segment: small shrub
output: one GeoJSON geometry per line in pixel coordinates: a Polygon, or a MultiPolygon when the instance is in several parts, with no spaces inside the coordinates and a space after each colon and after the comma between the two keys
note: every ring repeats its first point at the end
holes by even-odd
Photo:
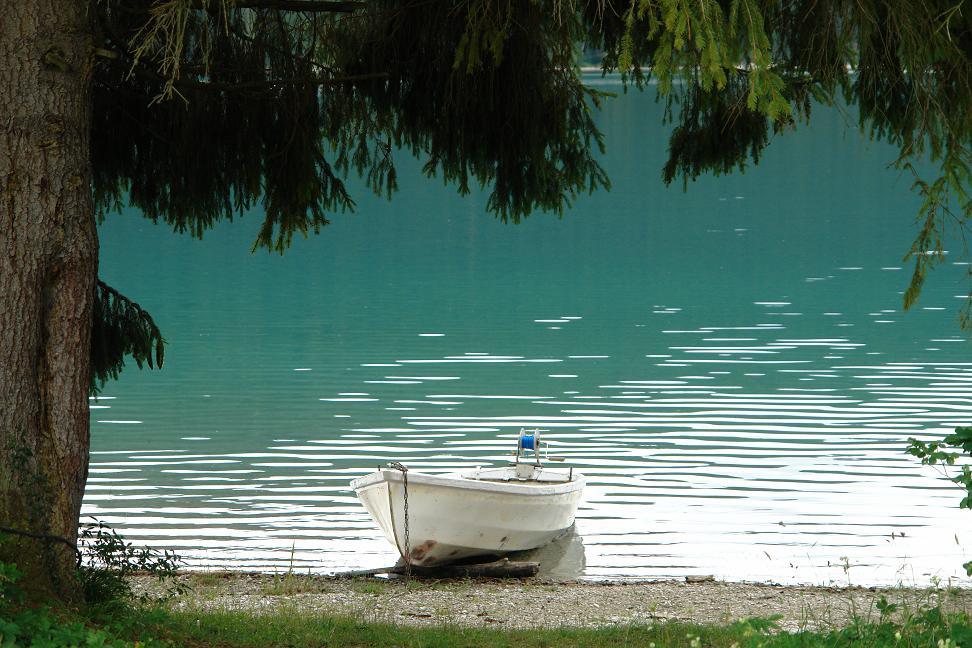
{"type": "MultiPolygon", "coordinates": [[[[909,446],[906,452],[920,459],[922,464],[934,466],[939,465],[948,479],[964,490],[964,496],[959,504],[960,508],[972,509],[972,467],[968,462],[972,454],[972,426],[966,427],[956,427],[953,433],[947,436],[942,440],[926,443],[915,438],[909,438],[909,446]],[[949,474],[946,467],[954,466],[957,460],[962,460],[958,472],[954,474],[949,474]]],[[[972,561],[963,564],[968,576],[972,576],[972,561]]]]}
{"type": "MultiPolygon", "coordinates": [[[[0,612],[22,601],[23,596],[16,584],[22,573],[13,565],[0,562],[0,612]]],[[[4,538],[0,536],[0,543],[4,538]]]]}
{"type": "Polygon", "coordinates": [[[92,605],[106,607],[134,602],[147,603],[153,598],[146,594],[136,595],[127,578],[136,573],[147,573],[155,576],[163,586],[163,594],[159,600],[165,600],[188,590],[188,585],[178,579],[178,569],[184,563],[176,553],[168,550],[160,551],[146,547],[134,547],[132,543],[126,541],[113,529],[101,522],[81,525],[78,543],[82,558],[78,573],[86,602],[92,605]]]}
{"type": "Polygon", "coordinates": [[[96,646],[102,648],[129,648],[133,646],[147,648],[166,645],[153,639],[133,643],[114,636],[107,629],[92,627],[80,619],[53,608],[49,604],[38,607],[25,606],[23,593],[17,584],[22,574],[14,564],[0,562],[0,647],[30,646],[34,648],[49,648],[75,646],[96,646]]]}

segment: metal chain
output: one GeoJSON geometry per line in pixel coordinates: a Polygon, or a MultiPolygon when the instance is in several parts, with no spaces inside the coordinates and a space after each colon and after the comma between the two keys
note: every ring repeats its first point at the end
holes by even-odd
{"type": "Polygon", "coordinates": [[[409,514],[408,491],[408,470],[406,466],[399,462],[391,462],[387,465],[402,472],[403,478],[404,520],[404,550],[403,557],[405,561],[405,589],[407,590],[411,574],[410,551],[409,543],[410,539],[409,534],[409,514]]]}

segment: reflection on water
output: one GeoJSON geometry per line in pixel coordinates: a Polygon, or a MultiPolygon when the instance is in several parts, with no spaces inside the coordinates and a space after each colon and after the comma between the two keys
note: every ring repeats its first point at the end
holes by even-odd
{"type": "Polygon", "coordinates": [[[92,404],[93,453],[84,509],[136,542],[177,549],[195,566],[326,571],[387,566],[397,557],[348,488],[348,481],[394,459],[429,473],[507,462],[520,427],[546,428],[545,441],[589,478],[574,536],[547,550],[586,578],[660,578],[707,574],[726,579],[787,582],[926,583],[930,577],[958,577],[972,538],[969,513],[957,510],[959,494],[940,474],[903,454],[908,436],[931,439],[972,419],[972,354],[955,321],[967,267],[950,261],[931,278],[917,310],[899,312],[907,273],[899,263],[916,203],[885,167],[891,152],[847,136],[839,115],[820,112],[811,134],[801,131],[773,144],[759,169],[725,179],[702,179],[685,193],[656,184],[662,151],[651,153],[657,107],[650,98],[629,94],[604,115],[614,192],[580,200],[562,222],[539,215],[514,228],[482,216],[482,195],[460,200],[403,163],[403,193],[392,206],[362,196],[360,214],[339,219],[318,238],[300,243],[284,258],[248,255],[252,227],[220,227],[203,243],[188,242],[124,213],[102,228],[104,279],[151,308],[171,344],[162,373],[129,371],[92,404]]]}
{"type": "Polygon", "coordinates": [[[518,560],[539,562],[540,567],[537,576],[542,579],[552,581],[571,581],[583,578],[586,567],[586,561],[583,540],[575,525],[570,527],[564,535],[547,545],[533,550],[514,553],[510,555],[510,560],[518,560]]]}
{"type": "MultiPolygon", "coordinates": [[[[321,399],[320,417],[362,418],[386,405],[410,403],[405,413],[395,407],[397,426],[338,426],[333,438],[275,438],[259,451],[233,448],[234,435],[171,438],[177,448],[142,450],[135,448],[94,452],[84,511],[121,528],[129,538],[186,552],[194,565],[231,565],[260,569],[295,565],[320,571],[394,563],[394,553],[347,488],[348,481],[386,462],[402,458],[414,471],[447,472],[477,464],[503,464],[522,425],[546,428],[551,450],[587,474],[589,482],[577,522],[580,563],[585,578],[676,577],[697,572],[747,580],[842,581],[849,562],[851,582],[926,581],[929,575],[953,575],[965,557],[962,535],[969,525],[964,512],[957,511],[955,489],[902,453],[906,436],[930,437],[967,420],[972,363],[862,365],[851,363],[787,375],[789,386],[762,393],[737,373],[694,375],[684,373],[694,347],[644,366],[646,376],[671,367],[670,380],[624,379],[583,392],[535,394],[432,394],[407,400],[372,389],[368,394],[321,399]]],[[[767,328],[764,348],[803,346],[820,340],[779,341],[767,328]]],[[[835,338],[819,348],[821,355],[847,345],[835,338]]],[[[719,366],[757,362],[726,354],[719,366]]],[[[583,360],[575,360],[573,369],[583,376],[583,360]]],[[[569,568],[551,566],[558,578],[569,568]]]]}

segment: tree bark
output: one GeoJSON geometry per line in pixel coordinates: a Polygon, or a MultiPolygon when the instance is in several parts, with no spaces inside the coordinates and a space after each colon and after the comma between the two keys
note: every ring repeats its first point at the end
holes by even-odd
{"type": "Polygon", "coordinates": [[[76,597],[75,552],[80,506],[88,471],[89,447],[88,393],[90,377],[90,335],[98,246],[90,188],[90,96],[93,59],[91,3],[81,0],[19,0],[6,3],[0,15],[0,526],[29,534],[6,532],[0,546],[0,562],[15,562],[24,575],[21,581],[33,599],[51,595],[65,600],[76,597]]]}

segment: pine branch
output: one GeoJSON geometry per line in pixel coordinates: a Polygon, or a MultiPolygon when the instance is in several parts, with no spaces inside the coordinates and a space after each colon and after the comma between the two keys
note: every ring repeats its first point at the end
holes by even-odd
{"type": "MultiPolygon", "coordinates": [[[[102,58],[117,59],[120,55],[132,62],[130,73],[140,77],[151,79],[164,84],[168,83],[177,88],[210,90],[227,92],[247,90],[259,90],[292,85],[308,84],[324,87],[338,84],[386,78],[390,75],[386,72],[376,72],[337,76],[309,76],[233,83],[176,78],[170,81],[135,57],[125,44],[125,40],[116,30],[110,20],[100,12],[98,16],[102,28],[112,49],[100,49],[102,58]]],[[[357,4],[353,3],[323,2],[305,2],[301,0],[269,0],[265,3],[247,0],[241,0],[237,7],[280,3],[301,5],[308,4],[357,4]]],[[[231,30],[237,37],[250,40],[235,30],[231,30]]],[[[301,59],[295,53],[285,53],[301,59]]],[[[182,68],[191,72],[192,68],[182,68]]],[[[319,67],[317,63],[310,62],[319,67]]]]}
{"type": "MultiPolygon", "coordinates": [[[[338,0],[238,0],[231,3],[233,8],[246,9],[261,9],[291,12],[318,13],[350,13],[362,9],[366,6],[365,2],[353,0],[342,1],[338,0]]],[[[190,5],[190,9],[206,11],[213,9],[211,0],[193,0],[190,5]]],[[[151,8],[142,9],[120,6],[121,10],[131,13],[151,13],[151,8]]]]}
{"type": "MultiPolygon", "coordinates": [[[[239,0],[232,4],[237,8],[265,9],[298,12],[320,12],[349,13],[365,7],[367,3],[358,1],[347,1],[325,0],[321,1],[309,0],[239,0]]],[[[204,9],[206,2],[195,2],[194,7],[198,5],[204,9]]]]}
{"type": "MultiPolygon", "coordinates": [[[[270,79],[266,80],[234,83],[196,80],[180,78],[172,81],[172,85],[177,88],[207,90],[226,92],[253,90],[261,90],[285,86],[308,84],[320,86],[338,85],[338,84],[387,78],[389,74],[385,72],[370,73],[329,77],[307,76],[282,79],[270,79]]],[[[160,74],[139,65],[132,69],[132,73],[142,77],[149,78],[164,84],[165,80],[160,74]]]]}
{"type": "Polygon", "coordinates": [[[164,350],[165,340],[150,314],[137,304],[98,279],[96,287],[93,314],[93,324],[90,353],[92,365],[90,392],[96,394],[108,379],[117,379],[124,365],[124,357],[130,354],[140,369],[145,363],[151,368],[161,368],[164,360],[164,350]]]}

